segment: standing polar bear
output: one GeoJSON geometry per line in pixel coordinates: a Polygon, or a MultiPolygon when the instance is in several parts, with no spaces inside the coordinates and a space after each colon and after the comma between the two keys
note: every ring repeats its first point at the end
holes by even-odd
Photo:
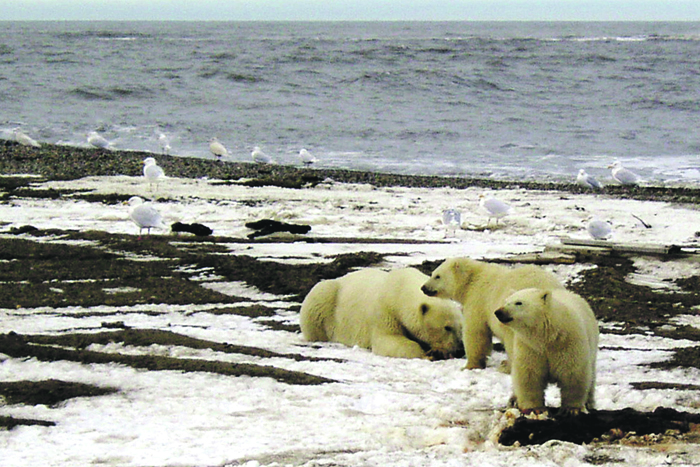
{"type": "Polygon", "coordinates": [[[595,394],[596,364],[599,332],[595,315],[586,301],[578,295],[562,289],[548,290],[530,288],[516,292],[508,298],[503,306],[494,315],[514,333],[511,375],[515,401],[522,412],[545,411],[545,390],[548,383],[556,383],[561,389],[561,402],[560,415],[577,415],[582,410],[595,408],[595,394]]]}
{"type": "Polygon", "coordinates": [[[414,268],[399,269],[388,272],[369,268],[347,274],[337,279],[321,281],[312,288],[302,304],[300,316],[301,329],[305,339],[311,341],[331,341],[370,349],[377,355],[406,358],[444,358],[463,355],[460,306],[454,301],[424,296],[419,287],[429,278],[414,268]]]}
{"type": "MultiPolygon", "coordinates": [[[[463,338],[467,359],[467,369],[485,368],[487,359],[492,349],[492,336],[495,335],[503,344],[510,359],[512,348],[512,331],[506,327],[495,317],[494,312],[502,306],[507,296],[520,289],[535,287],[549,289],[564,287],[555,276],[541,268],[531,265],[512,268],[463,257],[461,258],[449,258],[434,270],[430,278],[421,288],[426,295],[455,300],[462,304],[464,317],[463,330],[463,338]]],[[[509,366],[507,362],[504,369],[508,371],[509,366]]]]}

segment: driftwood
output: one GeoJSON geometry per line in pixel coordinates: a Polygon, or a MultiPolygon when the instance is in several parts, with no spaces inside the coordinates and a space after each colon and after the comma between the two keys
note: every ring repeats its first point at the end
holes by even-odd
{"type": "Polygon", "coordinates": [[[647,244],[626,244],[606,241],[604,240],[594,240],[576,239],[568,237],[561,237],[560,244],[548,245],[545,251],[575,254],[604,255],[617,254],[633,254],[646,255],[669,256],[676,256],[694,254],[698,254],[698,246],[663,245],[647,244]]]}
{"type": "Polygon", "coordinates": [[[245,226],[256,231],[248,235],[249,240],[257,237],[264,236],[279,232],[287,232],[295,234],[306,234],[311,230],[311,226],[307,225],[285,223],[269,219],[265,219],[257,221],[246,223],[245,226]]]}
{"type": "Polygon", "coordinates": [[[521,417],[515,420],[513,425],[503,430],[499,437],[499,444],[511,446],[515,444],[526,445],[541,444],[551,440],[559,440],[578,444],[589,443],[595,440],[610,440],[621,439],[631,435],[639,437],[657,434],[663,435],[670,431],[680,434],[689,432],[692,428],[700,422],[700,414],[687,413],[665,408],[658,408],[652,412],[641,412],[628,408],[621,410],[612,411],[602,410],[571,417],[552,418],[544,420],[538,420],[521,417]]]}

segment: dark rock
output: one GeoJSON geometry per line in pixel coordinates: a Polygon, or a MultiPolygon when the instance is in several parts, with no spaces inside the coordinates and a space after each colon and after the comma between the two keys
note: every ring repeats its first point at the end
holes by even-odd
{"type": "Polygon", "coordinates": [[[630,434],[641,436],[652,434],[663,434],[670,430],[686,433],[690,430],[690,424],[696,424],[700,422],[700,414],[687,413],[665,408],[658,408],[653,412],[641,412],[628,408],[623,410],[605,411],[594,411],[576,416],[562,417],[556,417],[544,420],[537,420],[521,417],[516,420],[514,425],[503,430],[499,438],[499,443],[508,446],[516,444],[525,445],[542,444],[551,440],[559,440],[578,444],[589,443],[610,433],[616,433],[615,438],[621,438],[630,434]]]}
{"type": "Polygon", "coordinates": [[[214,233],[212,229],[202,224],[198,223],[187,224],[178,222],[172,224],[171,228],[172,232],[184,232],[191,233],[197,236],[208,236],[214,233]]]}
{"type": "Polygon", "coordinates": [[[18,235],[26,233],[38,231],[38,228],[35,227],[30,225],[23,225],[25,226],[17,227],[13,227],[10,229],[10,233],[16,235],[18,235]]]}
{"type": "Polygon", "coordinates": [[[289,232],[295,234],[306,234],[311,230],[311,226],[300,224],[293,224],[285,223],[269,219],[264,219],[258,221],[246,223],[245,226],[256,231],[248,235],[248,238],[253,239],[262,236],[268,235],[279,232],[289,232]]]}

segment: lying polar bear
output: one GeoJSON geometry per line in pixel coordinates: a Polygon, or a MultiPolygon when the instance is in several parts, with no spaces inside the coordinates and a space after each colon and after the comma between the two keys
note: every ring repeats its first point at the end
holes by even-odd
{"type": "Polygon", "coordinates": [[[371,349],[375,354],[392,357],[437,359],[463,355],[462,334],[462,317],[459,305],[455,301],[428,297],[422,293],[421,286],[429,277],[412,268],[399,269],[388,272],[377,269],[369,268],[347,274],[340,278],[318,282],[304,299],[301,309],[300,322],[304,339],[311,341],[331,341],[371,349]]]}

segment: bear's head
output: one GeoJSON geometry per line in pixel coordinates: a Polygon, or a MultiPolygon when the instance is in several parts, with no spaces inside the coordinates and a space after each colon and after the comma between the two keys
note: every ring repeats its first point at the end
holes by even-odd
{"type": "Polygon", "coordinates": [[[495,311],[495,315],[501,323],[514,329],[530,328],[534,328],[541,323],[544,313],[552,299],[552,291],[534,288],[529,288],[517,291],[511,294],[505,301],[502,307],[495,311]]]}
{"type": "Polygon", "coordinates": [[[434,360],[465,356],[462,338],[462,320],[461,305],[451,300],[427,297],[422,301],[418,303],[417,316],[417,324],[406,330],[408,333],[407,337],[420,343],[429,357],[434,360]]]}
{"type": "Polygon", "coordinates": [[[453,299],[458,299],[460,289],[471,280],[470,278],[474,269],[474,261],[468,258],[448,258],[433,271],[430,278],[421,288],[424,294],[434,297],[453,299]]]}

